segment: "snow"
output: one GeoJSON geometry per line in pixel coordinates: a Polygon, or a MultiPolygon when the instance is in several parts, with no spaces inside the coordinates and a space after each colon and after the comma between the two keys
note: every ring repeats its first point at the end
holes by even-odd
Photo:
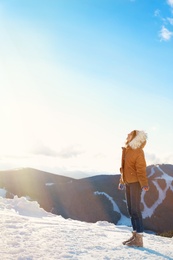
{"type": "Polygon", "coordinates": [[[111,202],[113,207],[113,211],[114,211],[118,212],[121,216],[120,220],[118,221],[118,225],[124,224],[125,225],[129,226],[130,224],[130,219],[126,217],[126,216],[122,214],[118,206],[115,202],[112,197],[107,194],[108,193],[102,192],[97,191],[93,193],[96,195],[103,195],[111,202]]]}
{"type": "Polygon", "coordinates": [[[143,213],[142,211],[143,218],[151,217],[154,213],[158,206],[165,200],[168,190],[172,190],[173,192],[172,177],[173,176],[170,176],[165,172],[161,169],[159,165],[158,165],[151,167],[151,172],[149,175],[149,177],[153,175],[155,172],[155,167],[157,167],[162,174],[161,177],[155,177],[155,178],[152,182],[158,192],[158,197],[150,208],[145,202],[144,195],[145,195],[145,191],[142,192],[141,201],[143,204],[143,208],[144,206],[143,213]],[[159,184],[158,181],[159,180],[165,180],[166,184],[165,189],[162,189],[159,184]]]}
{"type": "Polygon", "coordinates": [[[5,189],[1,189],[0,187],[0,197],[5,197],[6,195],[6,190],[5,189]]]}
{"type": "Polygon", "coordinates": [[[47,183],[44,185],[49,186],[51,186],[55,184],[53,183],[47,183]]]}
{"type": "Polygon", "coordinates": [[[7,260],[33,260],[37,259],[44,260],[62,259],[85,260],[98,260],[129,259],[173,259],[173,238],[168,238],[160,237],[153,234],[144,233],[144,248],[132,248],[122,245],[122,242],[131,236],[131,228],[123,225],[115,225],[107,222],[87,223],[68,219],[64,219],[60,216],[54,215],[43,210],[38,203],[29,201],[25,198],[14,197],[14,199],[7,199],[0,196],[0,228],[1,232],[0,247],[0,259],[7,260]]]}

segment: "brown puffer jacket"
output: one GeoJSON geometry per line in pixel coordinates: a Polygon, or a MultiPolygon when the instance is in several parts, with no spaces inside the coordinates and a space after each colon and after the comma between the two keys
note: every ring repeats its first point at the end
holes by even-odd
{"type": "Polygon", "coordinates": [[[124,184],[129,183],[139,182],[141,187],[148,186],[148,182],[146,174],[146,163],[143,148],[145,146],[146,142],[147,135],[142,131],[138,131],[138,133],[136,137],[129,143],[127,147],[123,147],[122,150],[122,164],[120,170],[121,174],[120,183],[124,184]]]}

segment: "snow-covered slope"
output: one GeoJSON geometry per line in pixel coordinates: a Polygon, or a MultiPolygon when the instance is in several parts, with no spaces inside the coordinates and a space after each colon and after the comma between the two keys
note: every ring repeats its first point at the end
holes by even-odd
{"type": "Polygon", "coordinates": [[[0,259],[7,260],[56,260],[60,259],[87,260],[91,259],[95,260],[132,259],[173,259],[173,252],[172,248],[173,244],[173,239],[160,237],[153,234],[144,233],[144,248],[130,248],[121,244],[130,234],[131,230],[130,228],[122,225],[116,226],[107,222],[87,223],[68,219],[64,219],[60,216],[56,216],[41,209],[37,202],[30,202],[23,198],[14,197],[14,199],[7,199],[0,197],[0,228],[1,232],[0,247],[0,259]]]}

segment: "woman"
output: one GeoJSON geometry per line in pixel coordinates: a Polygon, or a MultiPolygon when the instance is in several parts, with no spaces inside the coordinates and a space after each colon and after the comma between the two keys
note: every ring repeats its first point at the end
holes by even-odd
{"type": "Polygon", "coordinates": [[[127,207],[131,220],[133,230],[131,238],[123,242],[124,245],[130,246],[134,246],[143,247],[143,239],[142,235],[143,231],[143,224],[141,211],[140,207],[141,201],[141,190],[148,191],[149,187],[148,186],[148,181],[146,175],[146,163],[143,148],[146,144],[147,134],[143,131],[134,130],[128,134],[125,147],[122,148],[122,164],[120,169],[121,175],[119,186],[118,189],[123,189],[125,184],[126,191],[125,191],[127,203],[127,207]]]}

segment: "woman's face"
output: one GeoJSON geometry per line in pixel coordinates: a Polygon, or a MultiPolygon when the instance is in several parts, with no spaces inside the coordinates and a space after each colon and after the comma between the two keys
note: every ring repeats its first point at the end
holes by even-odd
{"type": "Polygon", "coordinates": [[[130,132],[127,136],[126,141],[129,142],[132,140],[133,136],[133,132],[130,132]]]}

